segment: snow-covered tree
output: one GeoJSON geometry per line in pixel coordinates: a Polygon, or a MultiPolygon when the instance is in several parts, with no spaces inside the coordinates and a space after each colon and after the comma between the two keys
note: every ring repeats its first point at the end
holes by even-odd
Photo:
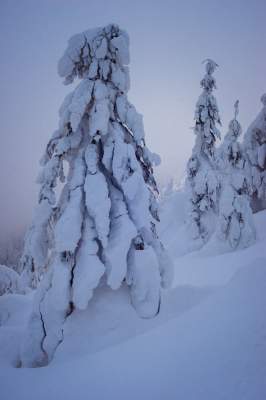
{"type": "Polygon", "coordinates": [[[7,266],[15,270],[16,272],[21,273],[20,267],[21,267],[20,263],[20,259],[22,254],[23,248],[23,240],[24,232],[16,232],[18,233],[8,235],[0,240],[0,264],[7,266]]]}
{"type": "Polygon", "coordinates": [[[249,189],[250,185],[249,180],[249,171],[245,153],[242,146],[238,141],[242,131],[241,126],[237,119],[239,102],[235,102],[235,115],[229,124],[229,129],[220,148],[220,168],[222,187],[221,196],[219,204],[219,220],[217,230],[218,238],[229,243],[231,248],[242,247],[246,247],[255,241],[255,230],[252,212],[250,205],[249,189]]]}
{"type": "Polygon", "coordinates": [[[195,125],[194,132],[196,136],[196,141],[190,158],[187,165],[187,177],[186,184],[189,196],[189,217],[188,226],[190,236],[200,244],[204,244],[209,238],[214,230],[214,220],[216,216],[218,208],[218,201],[220,186],[217,171],[216,149],[215,145],[217,138],[220,138],[220,133],[216,125],[221,124],[216,100],[212,93],[216,86],[215,78],[213,77],[213,73],[218,65],[213,61],[208,59],[206,62],[206,73],[201,82],[201,86],[203,90],[196,105],[195,118],[195,125]]]}
{"type": "Polygon", "coordinates": [[[13,269],[9,267],[4,265],[0,265],[0,296],[6,294],[10,294],[14,293],[19,294],[24,294],[25,292],[25,288],[22,282],[20,275],[13,269]]]}
{"type": "Polygon", "coordinates": [[[71,38],[58,67],[59,74],[68,85],[77,77],[82,79],[74,91],[67,96],[60,110],[60,120],[59,127],[48,144],[43,161],[43,169],[39,179],[41,186],[38,209],[27,238],[24,255],[25,264],[33,281],[38,279],[40,273],[46,272],[37,291],[33,310],[21,355],[23,366],[43,365],[50,361],[58,345],[63,339],[63,324],[68,315],[75,309],[85,309],[98,286],[106,284],[116,290],[123,284],[129,285],[132,303],[141,317],[151,317],[158,313],[160,305],[160,288],[169,286],[172,278],[171,264],[156,233],[156,223],[159,219],[156,199],[157,189],[152,166],[159,163],[159,157],[148,150],[145,143],[142,117],[127,99],[129,87],[129,39],[127,33],[115,25],[86,31],[71,38]],[[57,201],[54,191],[58,180],[64,183],[64,162],[68,163],[68,176],[57,201]]]}
{"type": "Polygon", "coordinates": [[[261,100],[263,107],[256,118],[251,124],[247,130],[244,136],[244,144],[250,166],[251,172],[252,186],[252,207],[254,211],[258,211],[266,208],[266,94],[262,94],[261,100]]]}
{"type": "Polygon", "coordinates": [[[176,190],[176,186],[177,186],[173,178],[170,178],[168,182],[160,189],[160,195],[161,199],[165,199],[171,197],[171,196],[176,190]]]}

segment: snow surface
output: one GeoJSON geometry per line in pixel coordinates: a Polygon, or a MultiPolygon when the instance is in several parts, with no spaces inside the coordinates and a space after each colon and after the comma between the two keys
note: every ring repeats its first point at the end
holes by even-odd
{"type": "Polygon", "coordinates": [[[25,328],[32,302],[32,293],[25,295],[8,294],[0,297],[0,373],[1,399],[81,399],[136,399],[227,400],[262,400],[266,398],[266,320],[265,316],[266,300],[266,210],[255,215],[257,238],[255,244],[243,250],[226,252],[219,241],[214,239],[199,251],[189,252],[184,228],[185,210],[185,194],[181,190],[168,196],[161,205],[161,236],[166,247],[174,259],[175,273],[173,288],[163,292],[160,313],[153,319],[140,319],[132,306],[125,285],[115,291],[105,287],[98,287],[86,310],[76,310],[67,320],[64,326],[64,341],[57,349],[54,359],[48,367],[32,369],[13,367],[19,366],[18,358],[22,332],[25,328]]]}

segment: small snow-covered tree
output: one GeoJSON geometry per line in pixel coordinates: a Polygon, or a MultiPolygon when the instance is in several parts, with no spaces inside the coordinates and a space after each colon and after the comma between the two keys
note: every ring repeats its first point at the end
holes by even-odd
{"type": "Polygon", "coordinates": [[[218,199],[220,187],[218,176],[216,170],[217,166],[215,142],[220,137],[220,133],[216,125],[221,124],[216,100],[212,93],[216,85],[215,79],[212,75],[218,65],[213,61],[208,59],[206,62],[206,73],[201,82],[201,87],[204,89],[196,104],[194,132],[196,136],[196,141],[190,158],[187,165],[187,175],[186,184],[189,196],[189,218],[188,225],[190,236],[200,244],[204,244],[209,238],[214,230],[214,220],[216,216],[218,208],[218,199]]]}
{"type": "Polygon", "coordinates": [[[15,270],[16,272],[21,273],[20,266],[20,259],[22,254],[23,248],[23,240],[24,232],[19,232],[21,233],[12,234],[8,235],[4,238],[0,240],[0,264],[5,265],[15,270]]]}
{"type": "Polygon", "coordinates": [[[250,207],[249,186],[249,171],[245,154],[242,146],[238,141],[242,131],[241,126],[237,119],[239,102],[235,102],[235,115],[229,124],[229,129],[219,150],[220,156],[220,168],[222,187],[221,196],[219,204],[219,220],[217,230],[218,238],[229,243],[230,247],[234,249],[238,247],[246,247],[255,241],[255,230],[252,212],[250,207]]]}
{"type": "Polygon", "coordinates": [[[244,136],[244,145],[251,171],[251,175],[252,183],[251,181],[252,193],[252,207],[254,211],[258,211],[266,208],[266,94],[262,94],[261,100],[263,107],[256,118],[251,124],[247,130],[244,136]]]}
{"type": "Polygon", "coordinates": [[[129,60],[129,39],[127,34],[114,24],[106,27],[86,31],[71,38],[65,53],[59,63],[59,74],[69,85],[77,76],[82,80],[74,91],[67,96],[60,110],[60,120],[59,127],[48,144],[43,161],[43,169],[39,179],[41,186],[38,209],[26,241],[24,258],[31,280],[36,281],[40,272],[45,274],[37,291],[33,311],[21,354],[22,366],[44,365],[50,361],[58,345],[63,340],[63,322],[74,309],[86,309],[96,287],[106,284],[117,290],[123,282],[130,287],[132,303],[141,317],[152,317],[159,311],[161,286],[168,287],[172,277],[171,264],[156,233],[156,223],[159,219],[156,198],[157,188],[153,173],[153,165],[159,162],[158,156],[149,151],[145,143],[142,117],[128,100],[129,80],[128,66],[129,60]],[[54,191],[58,179],[64,182],[64,162],[69,163],[68,175],[57,202],[54,191]]]}
{"type": "Polygon", "coordinates": [[[169,198],[175,192],[176,188],[176,184],[173,178],[170,178],[168,182],[162,187],[160,191],[161,199],[169,198]]]}
{"type": "Polygon", "coordinates": [[[9,267],[4,265],[0,265],[0,296],[1,296],[5,294],[24,294],[25,292],[25,288],[21,280],[21,278],[19,274],[13,269],[9,267]]]}

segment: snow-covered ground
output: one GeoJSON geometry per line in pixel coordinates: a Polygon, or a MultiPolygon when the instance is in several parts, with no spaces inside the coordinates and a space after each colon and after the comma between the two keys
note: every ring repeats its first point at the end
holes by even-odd
{"type": "Polygon", "coordinates": [[[266,210],[255,215],[257,238],[256,244],[242,251],[225,252],[220,243],[213,241],[201,251],[187,252],[187,243],[183,224],[185,216],[183,191],[179,191],[165,199],[162,205],[161,236],[175,262],[175,276],[173,288],[163,293],[160,315],[153,319],[140,319],[132,307],[125,286],[116,291],[98,288],[86,311],[74,312],[64,326],[64,341],[58,348],[53,362],[47,367],[36,369],[17,368],[20,341],[30,311],[32,295],[4,295],[0,299],[0,398],[4,400],[22,399],[102,399],[132,399],[229,400],[264,400],[266,396],[266,232],[266,210]]]}

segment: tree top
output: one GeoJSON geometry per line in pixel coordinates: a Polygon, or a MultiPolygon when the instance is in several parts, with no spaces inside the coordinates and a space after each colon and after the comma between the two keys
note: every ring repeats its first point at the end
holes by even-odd
{"type": "Polygon", "coordinates": [[[205,64],[205,67],[207,74],[211,75],[215,70],[218,66],[218,65],[214,60],[207,58],[209,59],[206,59],[201,63],[205,64]]]}
{"type": "Polygon", "coordinates": [[[127,33],[119,28],[117,24],[111,24],[101,28],[90,29],[75,35],[70,38],[66,49],[58,64],[58,70],[59,76],[65,78],[64,84],[72,83],[75,77],[93,79],[97,79],[98,75],[105,76],[106,80],[110,69],[110,64],[116,65],[118,67],[122,67],[129,64],[129,38],[127,33]]]}

